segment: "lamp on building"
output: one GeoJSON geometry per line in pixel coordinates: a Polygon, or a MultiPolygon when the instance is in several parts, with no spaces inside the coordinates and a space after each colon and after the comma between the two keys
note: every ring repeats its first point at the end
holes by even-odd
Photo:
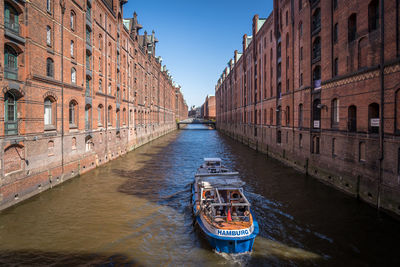
{"type": "Polygon", "coordinates": [[[328,110],[328,106],[324,104],[318,104],[316,107],[319,109],[326,109],[326,112],[328,110]]]}

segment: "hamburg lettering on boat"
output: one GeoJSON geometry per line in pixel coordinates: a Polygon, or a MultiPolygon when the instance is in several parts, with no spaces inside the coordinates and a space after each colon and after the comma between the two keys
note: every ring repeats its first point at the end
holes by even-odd
{"type": "Polygon", "coordinates": [[[249,230],[247,229],[243,230],[218,230],[217,233],[220,236],[242,236],[249,235],[249,230]]]}

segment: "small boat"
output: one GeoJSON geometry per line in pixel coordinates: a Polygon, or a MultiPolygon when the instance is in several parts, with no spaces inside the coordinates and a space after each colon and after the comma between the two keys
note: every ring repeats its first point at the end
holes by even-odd
{"type": "Polygon", "coordinates": [[[259,231],[259,227],[250,209],[251,205],[245,196],[242,188],[245,183],[239,178],[239,173],[230,171],[221,165],[221,160],[218,158],[205,158],[203,163],[198,170],[195,176],[195,181],[192,188],[192,199],[193,211],[196,222],[210,244],[217,252],[232,253],[240,253],[249,252],[253,249],[254,240],[259,231]]]}

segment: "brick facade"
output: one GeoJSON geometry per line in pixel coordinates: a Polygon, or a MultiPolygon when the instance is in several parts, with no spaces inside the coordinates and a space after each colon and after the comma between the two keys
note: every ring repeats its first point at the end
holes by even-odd
{"type": "Polygon", "coordinates": [[[176,121],[187,117],[188,109],[180,89],[172,80],[168,70],[161,63],[161,58],[155,56],[157,40],[154,33],[139,35],[140,26],[135,13],[131,19],[123,19],[123,5],[127,0],[30,0],[0,0],[0,40],[4,48],[0,53],[0,82],[3,89],[0,100],[4,108],[0,108],[0,169],[0,210],[77,175],[92,169],[176,128],[176,121]]]}
{"type": "Polygon", "coordinates": [[[217,128],[236,139],[252,147],[278,159],[331,185],[394,213],[400,214],[400,14],[399,1],[357,0],[275,0],[272,13],[266,18],[260,18],[257,14],[253,19],[252,36],[243,35],[243,52],[236,51],[223,72],[215,88],[217,111],[217,128]]]}
{"type": "Polygon", "coordinates": [[[215,96],[208,96],[207,94],[205,101],[201,107],[201,117],[205,119],[215,120],[216,118],[216,101],[215,96]]]}

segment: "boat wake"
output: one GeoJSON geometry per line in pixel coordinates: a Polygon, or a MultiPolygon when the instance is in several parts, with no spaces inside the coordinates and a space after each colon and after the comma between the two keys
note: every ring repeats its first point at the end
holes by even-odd
{"type": "Polygon", "coordinates": [[[246,266],[249,262],[251,259],[252,252],[247,252],[231,254],[230,253],[218,252],[215,249],[214,252],[218,255],[222,257],[228,262],[231,264],[241,266],[246,266]]]}

